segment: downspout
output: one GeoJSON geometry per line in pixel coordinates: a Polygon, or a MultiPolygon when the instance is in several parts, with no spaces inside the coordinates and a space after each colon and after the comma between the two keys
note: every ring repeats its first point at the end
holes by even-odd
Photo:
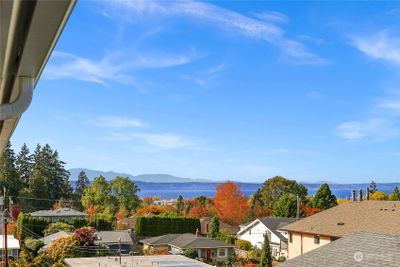
{"type": "Polygon", "coordinates": [[[28,108],[32,100],[34,85],[34,79],[31,77],[17,77],[15,80],[15,85],[19,90],[19,96],[16,101],[12,103],[4,104],[0,105],[0,121],[2,121],[18,117],[28,108]]]}

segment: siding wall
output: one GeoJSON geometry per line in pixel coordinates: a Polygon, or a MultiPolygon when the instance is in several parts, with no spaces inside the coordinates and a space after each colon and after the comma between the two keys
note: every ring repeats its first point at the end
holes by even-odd
{"type": "Polygon", "coordinates": [[[328,236],[320,236],[320,243],[315,245],[314,240],[314,235],[310,234],[292,233],[292,240],[293,242],[288,241],[288,259],[292,259],[300,255],[315,249],[324,245],[330,243],[330,237],[328,236]]]}

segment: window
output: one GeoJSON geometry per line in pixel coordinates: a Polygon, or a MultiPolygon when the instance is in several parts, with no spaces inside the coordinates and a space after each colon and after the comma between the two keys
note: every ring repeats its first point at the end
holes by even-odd
{"type": "Polygon", "coordinates": [[[293,234],[291,233],[289,233],[289,242],[292,243],[293,241],[293,234]]]}
{"type": "Polygon", "coordinates": [[[218,256],[221,257],[226,257],[226,253],[227,255],[226,250],[224,247],[223,249],[219,249],[218,252],[218,256]]]}
{"type": "Polygon", "coordinates": [[[315,235],[314,238],[314,244],[320,244],[320,236],[319,235],[315,235]]]}

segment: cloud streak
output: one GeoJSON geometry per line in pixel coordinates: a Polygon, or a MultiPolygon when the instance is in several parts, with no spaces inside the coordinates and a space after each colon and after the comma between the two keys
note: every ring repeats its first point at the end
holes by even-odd
{"type": "Polygon", "coordinates": [[[142,54],[130,55],[108,55],[97,61],[82,57],[69,53],[55,51],[52,56],[51,61],[46,68],[44,74],[45,78],[50,80],[63,79],[73,79],[82,81],[91,82],[107,86],[111,82],[115,82],[127,84],[136,85],[132,72],[145,69],[156,69],[172,67],[187,64],[204,56],[203,54],[192,51],[188,53],[176,55],[168,55],[161,53],[142,54]]]}
{"type": "Polygon", "coordinates": [[[388,32],[385,30],[380,32],[363,36],[356,36],[351,38],[355,47],[369,57],[375,60],[380,60],[395,64],[400,65],[400,38],[396,37],[389,36],[388,32]]]}
{"type": "Polygon", "coordinates": [[[192,141],[190,141],[186,138],[180,135],[169,133],[131,133],[127,134],[117,133],[112,135],[107,138],[108,140],[117,141],[121,141],[144,140],[147,144],[166,150],[172,150],[186,148],[195,148],[196,144],[192,141]]]}
{"type": "Polygon", "coordinates": [[[136,118],[132,118],[123,116],[102,116],[100,117],[90,121],[91,124],[95,126],[113,128],[140,128],[145,126],[145,124],[140,120],[136,118]]]}
{"type": "MultiPolygon", "coordinates": [[[[154,1],[129,1],[122,0],[118,1],[111,1],[107,2],[108,8],[114,10],[114,13],[120,17],[130,20],[137,15],[148,15],[148,17],[171,16],[184,16],[208,22],[219,27],[231,30],[250,38],[260,39],[280,48],[286,56],[296,60],[295,62],[300,64],[324,64],[328,62],[327,60],[314,53],[301,43],[287,38],[283,30],[279,27],[266,21],[252,18],[230,10],[207,3],[192,1],[176,1],[172,2],[154,1]]],[[[279,17],[281,21],[284,20],[284,15],[279,13],[274,13],[275,21],[279,17]]],[[[270,13],[263,16],[269,15],[270,21],[273,14],[270,13]]]]}

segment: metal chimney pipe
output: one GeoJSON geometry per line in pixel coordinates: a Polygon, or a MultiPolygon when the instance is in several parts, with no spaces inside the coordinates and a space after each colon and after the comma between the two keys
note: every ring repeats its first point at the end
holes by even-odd
{"type": "Polygon", "coordinates": [[[369,200],[370,195],[369,188],[368,186],[366,189],[366,200],[369,200]]]}
{"type": "Polygon", "coordinates": [[[355,191],[353,188],[351,192],[352,200],[352,201],[356,201],[355,192],[355,191]]]}
{"type": "Polygon", "coordinates": [[[359,189],[358,195],[358,199],[361,203],[363,197],[362,193],[362,189],[359,189]]]}

